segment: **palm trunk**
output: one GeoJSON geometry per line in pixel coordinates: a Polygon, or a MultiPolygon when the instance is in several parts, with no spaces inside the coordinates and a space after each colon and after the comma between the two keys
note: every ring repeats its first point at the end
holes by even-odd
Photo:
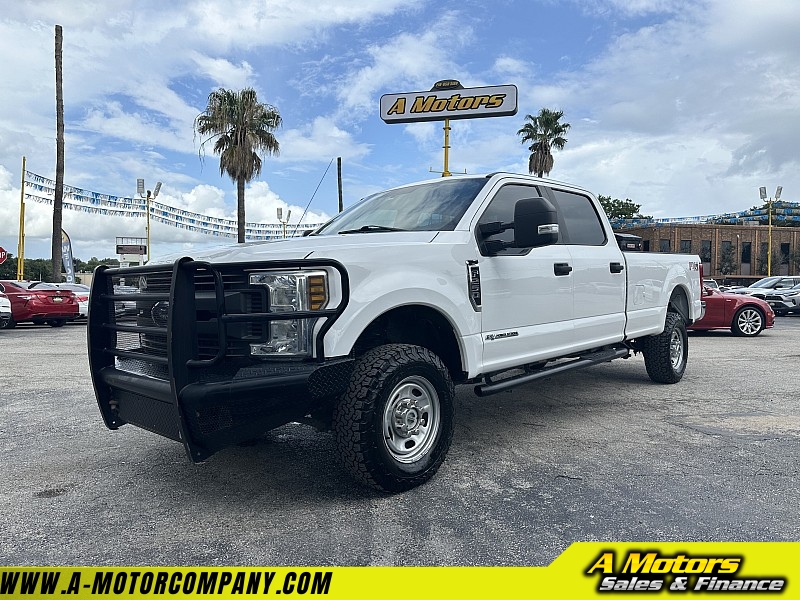
{"type": "Polygon", "coordinates": [[[61,277],[62,254],[61,250],[62,242],[62,219],[63,197],[64,163],[64,124],[62,56],[62,29],[61,25],[55,25],[55,51],[56,85],[57,138],[56,175],[53,208],[53,224],[51,253],[52,265],[52,274],[51,281],[60,283],[61,277]]]}
{"type": "Polygon", "coordinates": [[[245,227],[246,223],[245,216],[245,181],[244,177],[237,177],[237,214],[238,236],[238,243],[245,243],[245,227]]]}

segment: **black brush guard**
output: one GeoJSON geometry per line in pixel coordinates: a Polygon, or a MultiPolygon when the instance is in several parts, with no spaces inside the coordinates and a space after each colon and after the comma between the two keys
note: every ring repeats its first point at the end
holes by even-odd
{"type": "Polygon", "coordinates": [[[192,461],[199,462],[228,445],[257,437],[272,428],[304,417],[310,411],[345,391],[354,364],[350,358],[325,359],[323,337],[347,306],[349,297],[349,282],[346,270],[336,261],[326,259],[215,264],[183,258],[172,264],[123,268],[97,267],[92,283],[87,334],[90,369],[98,405],[107,428],[114,429],[129,423],[182,443],[192,461]],[[338,271],[341,299],[336,307],[316,311],[269,312],[266,290],[261,286],[249,286],[249,272],[271,270],[305,270],[321,268],[338,271]],[[315,358],[259,360],[248,355],[250,343],[266,341],[272,321],[290,319],[324,319],[315,339],[315,358]],[[140,280],[146,282],[146,288],[138,289],[140,280]]]}

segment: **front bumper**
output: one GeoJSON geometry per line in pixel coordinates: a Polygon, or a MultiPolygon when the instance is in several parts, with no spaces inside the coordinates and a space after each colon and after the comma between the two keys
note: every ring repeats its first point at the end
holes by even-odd
{"type": "Polygon", "coordinates": [[[791,299],[770,299],[769,296],[766,300],[772,309],[777,313],[784,313],[797,311],[800,312],[800,298],[795,297],[791,299]]]}
{"type": "Polygon", "coordinates": [[[118,269],[99,266],[93,279],[87,332],[90,369],[100,412],[110,430],[129,423],[182,443],[190,459],[198,463],[225,446],[253,438],[274,427],[305,417],[345,391],[353,368],[352,358],[325,358],[323,337],[346,307],[349,290],[347,273],[338,262],[328,260],[212,265],[183,258],[172,265],[160,265],[118,269]],[[335,308],[311,312],[271,313],[263,302],[263,290],[248,286],[249,270],[325,268],[337,275],[343,294],[335,308]],[[323,319],[317,333],[315,358],[259,360],[248,355],[249,344],[264,336],[271,321],[290,319],[323,319]],[[116,294],[113,287],[121,280],[137,280],[144,276],[151,284],[141,293],[116,294]],[[121,314],[114,308],[121,302],[137,304],[136,314],[121,314]]]}

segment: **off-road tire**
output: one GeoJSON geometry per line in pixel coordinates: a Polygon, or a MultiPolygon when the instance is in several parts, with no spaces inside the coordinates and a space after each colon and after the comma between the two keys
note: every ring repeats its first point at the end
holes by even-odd
{"type": "Polygon", "coordinates": [[[444,460],[452,440],[455,390],[447,368],[435,354],[423,347],[401,344],[389,344],[372,349],[358,360],[346,391],[334,409],[333,428],[340,457],[346,469],[358,480],[378,490],[395,493],[405,491],[420,485],[432,477],[444,460]]]}
{"type": "Polygon", "coordinates": [[[758,335],[764,330],[766,323],[765,314],[759,309],[752,306],[744,306],[737,311],[734,316],[732,321],[731,328],[732,333],[737,336],[754,337],[758,335]]]}
{"type": "Polygon", "coordinates": [[[664,331],[660,334],[649,336],[643,340],[642,347],[647,372],[652,381],[659,383],[676,383],[681,380],[686,368],[688,353],[688,339],[685,322],[682,316],[674,312],[667,312],[664,331]]]}

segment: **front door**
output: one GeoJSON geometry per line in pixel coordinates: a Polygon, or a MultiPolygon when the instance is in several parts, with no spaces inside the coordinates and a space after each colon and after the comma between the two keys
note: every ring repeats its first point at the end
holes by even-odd
{"type": "MultiPolygon", "coordinates": [[[[572,258],[566,245],[559,243],[549,246],[531,249],[506,248],[492,257],[483,251],[479,261],[482,297],[483,371],[488,372],[554,357],[562,354],[573,345],[573,284],[574,272],[571,268],[572,258]]],[[[500,187],[478,219],[477,224],[499,221],[506,224],[513,221],[514,207],[518,199],[542,196],[537,185],[507,184],[500,187]]],[[[506,241],[513,241],[513,229],[491,238],[506,241]]]]}

